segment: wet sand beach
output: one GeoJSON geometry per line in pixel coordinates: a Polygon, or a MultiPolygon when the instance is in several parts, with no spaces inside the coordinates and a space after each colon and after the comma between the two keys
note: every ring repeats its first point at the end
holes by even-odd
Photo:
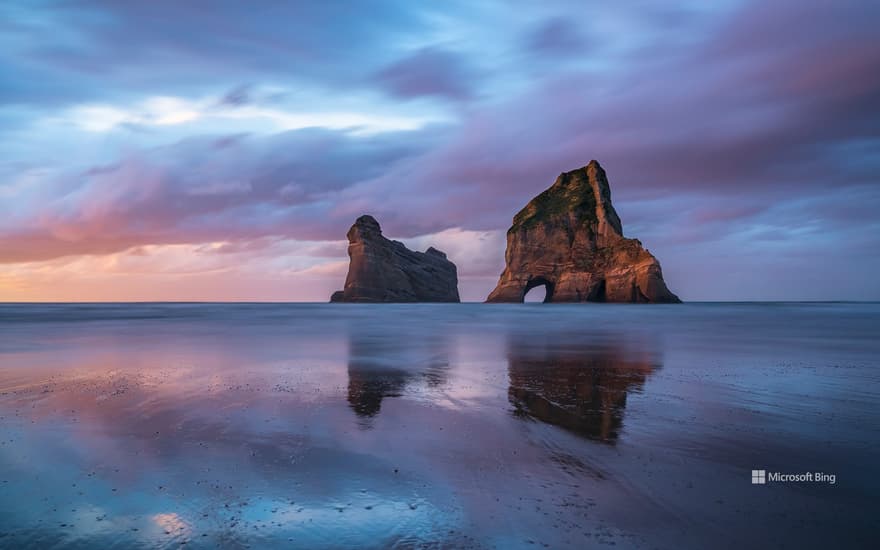
{"type": "Polygon", "coordinates": [[[669,305],[551,304],[500,305],[158,304],[0,304],[0,547],[7,548],[653,548],[868,548],[876,544],[880,465],[880,304],[822,303],[669,305]],[[751,482],[752,471],[834,474],[835,482],[751,482]]]}

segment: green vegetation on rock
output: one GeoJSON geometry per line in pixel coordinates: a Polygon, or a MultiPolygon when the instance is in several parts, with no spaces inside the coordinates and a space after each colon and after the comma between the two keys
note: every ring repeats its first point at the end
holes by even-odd
{"type": "Polygon", "coordinates": [[[514,216],[512,225],[508,233],[529,229],[537,225],[571,213],[576,215],[581,222],[597,223],[596,212],[596,203],[593,189],[584,170],[580,170],[572,172],[561,174],[554,184],[531,201],[518,213],[514,216]]]}

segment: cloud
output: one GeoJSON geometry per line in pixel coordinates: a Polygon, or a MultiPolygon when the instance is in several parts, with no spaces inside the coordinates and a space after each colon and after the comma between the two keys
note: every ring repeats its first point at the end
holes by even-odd
{"type": "Polygon", "coordinates": [[[70,110],[66,117],[71,124],[77,125],[88,132],[106,132],[124,124],[132,127],[176,125],[194,121],[202,116],[200,107],[188,101],[172,97],[152,97],[130,110],[110,105],[94,104],[89,104],[78,106],[70,110]]]}
{"type": "Polygon", "coordinates": [[[340,212],[333,194],[362,180],[373,178],[400,160],[424,151],[437,134],[413,132],[360,136],[329,130],[307,129],[261,137],[240,137],[228,140],[213,138],[193,138],[168,146],[132,153],[114,163],[61,174],[49,172],[30,179],[28,185],[2,188],[16,207],[12,216],[0,222],[0,262],[32,261],[69,255],[112,253],[140,245],[224,241],[272,236],[337,240],[354,218],[340,212]],[[223,141],[222,152],[217,150],[218,141],[223,141]]]}
{"type": "MultiPolygon", "coordinates": [[[[352,189],[371,194],[379,188],[384,196],[405,198],[404,187],[419,200],[406,199],[408,216],[419,231],[428,228],[432,211],[450,216],[449,222],[472,228],[501,227],[515,207],[550,184],[557,173],[586,164],[592,157],[600,160],[609,172],[616,197],[631,200],[673,193],[696,193],[708,201],[722,201],[733,195],[757,194],[760,201],[777,201],[796,194],[823,192],[829,182],[821,174],[834,174],[835,187],[876,183],[876,176],[853,162],[865,154],[847,149],[865,141],[879,139],[880,115],[872,107],[880,96],[880,50],[870,47],[869,29],[862,25],[849,29],[849,20],[858,18],[857,12],[818,19],[804,18],[796,30],[791,30],[782,14],[807,8],[784,6],[762,16],[764,42],[750,44],[742,27],[759,6],[751,4],[726,30],[699,50],[659,49],[642,61],[632,63],[629,73],[607,83],[588,73],[573,71],[547,78],[509,100],[497,103],[469,116],[452,139],[415,161],[397,164],[377,182],[352,189]],[[834,42],[800,40],[811,33],[835,36],[834,42]],[[735,49],[732,59],[719,53],[735,49]]],[[[389,215],[402,211],[403,205],[395,200],[382,204],[389,215]]]]}
{"type": "Polygon", "coordinates": [[[14,86],[1,88],[4,101],[20,103],[81,101],[96,96],[118,98],[120,93],[132,94],[147,86],[173,87],[174,91],[202,91],[233,76],[253,81],[292,72],[298,78],[333,87],[351,81],[352,71],[367,75],[389,59],[385,46],[391,36],[415,36],[426,27],[420,9],[408,2],[378,0],[365,11],[357,2],[341,2],[331,6],[320,2],[300,3],[277,3],[257,7],[230,1],[213,2],[208,10],[202,5],[161,0],[142,3],[83,0],[5,7],[4,47],[0,59],[0,70],[14,86]],[[62,81],[64,86],[50,85],[62,81]]]}
{"type": "Polygon", "coordinates": [[[234,300],[312,300],[325,301],[344,281],[347,264],[344,254],[331,259],[321,256],[320,250],[327,244],[286,239],[257,239],[249,241],[217,242],[165,245],[144,245],[116,252],[94,255],[67,256],[53,259],[12,264],[0,270],[0,301],[86,300],[90,301],[123,300],[212,300],[221,295],[234,300]]]}
{"type": "Polygon", "coordinates": [[[199,122],[208,127],[219,124],[240,130],[246,129],[279,131],[312,128],[343,129],[365,134],[399,130],[415,130],[435,121],[429,116],[396,115],[373,111],[369,112],[326,110],[302,111],[241,104],[230,107],[225,98],[221,98],[219,105],[210,98],[191,100],[174,97],[153,96],[131,106],[123,106],[108,104],[83,104],[47,117],[46,122],[57,127],[76,127],[87,132],[98,132],[105,133],[124,128],[141,131],[167,126],[186,125],[193,129],[199,129],[192,123],[199,122]]]}
{"type": "Polygon", "coordinates": [[[468,99],[472,94],[471,86],[476,84],[477,75],[469,70],[465,61],[460,55],[434,48],[424,48],[384,68],[375,75],[375,81],[395,96],[407,99],[429,96],[435,96],[455,100],[468,99]]]}
{"type": "Polygon", "coordinates": [[[578,27],[583,24],[580,20],[577,24],[569,18],[560,16],[549,19],[543,22],[530,32],[526,42],[527,48],[540,54],[573,55],[584,51],[585,47],[591,45],[578,27]]]}
{"type": "Polygon", "coordinates": [[[220,105],[239,106],[247,104],[253,100],[251,86],[247,85],[241,85],[232,89],[221,98],[219,102],[220,105]]]}
{"type": "Polygon", "coordinates": [[[506,244],[506,231],[501,230],[489,231],[471,231],[458,228],[454,228],[403,240],[410,249],[424,251],[429,247],[433,247],[447,254],[447,257],[457,265],[459,277],[477,277],[490,276],[497,277],[502,271],[504,264],[504,248],[506,244]]]}

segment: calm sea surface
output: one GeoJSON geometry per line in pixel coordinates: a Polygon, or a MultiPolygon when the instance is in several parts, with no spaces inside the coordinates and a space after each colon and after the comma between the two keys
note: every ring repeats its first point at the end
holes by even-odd
{"type": "Polygon", "coordinates": [[[880,527],[880,304],[663,304],[659,305],[553,304],[495,305],[204,304],[0,305],[0,548],[595,548],[877,548],[880,527]],[[834,481],[751,483],[753,471],[834,475],[834,481]]]}

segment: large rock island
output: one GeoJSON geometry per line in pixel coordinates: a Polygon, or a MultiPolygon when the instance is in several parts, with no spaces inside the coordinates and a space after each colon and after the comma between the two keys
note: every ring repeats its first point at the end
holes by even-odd
{"type": "Polygon", "coordinates": [[[455,264],[448,260],[444,253],[431,247],[424,253],[409,250],[402,243],[385,238],[377,221],[367,214],[358,218],[348,232],[350,264],[343,291],[333,292],[331,302],[460,302],[457,286],[457,270],[455,264]]]}
{"type": "Polygon", "coordinates": [[[605,172],[594,159],[587,166],[560,175],[552,186],[533,199],[514,217],[512,226],[507,232],[506,266],[496,287],[488,297],[487,302],[522,302],[529,289],[543,285],[547,288],[544,302],[642,302],[679,303],[680,299],[666,287],[658,260],[644,248],[638,239],[624,238],[620,219],[611,202],[610,188],[605,172]]]}

